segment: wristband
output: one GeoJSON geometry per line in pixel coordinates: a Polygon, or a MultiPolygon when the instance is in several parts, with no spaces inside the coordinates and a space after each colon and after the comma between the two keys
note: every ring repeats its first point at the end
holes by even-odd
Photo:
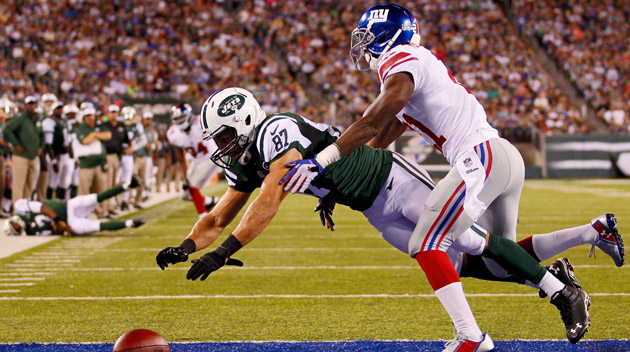
{"type": "Polygon", "coordinates": [[[342,157],[340,148],[335,142],[324,149],[316,156],[315,161],[321,165],[322,169],[334,162],[339,160],[342,157]]]}
{"type": "Polygon", "coordinates": [[[225,259],[229,257],[241,248],[242,248],[242,244],[240,242],[235,236],[231,234],[214,252],[220,256],[225,259]]]}
{"type": "Polygon", "coordinates": [[[189,238],[187,238],[178,246],[185,250],[187,254],[191,254],[195,252],[196,250],[196,246],[195,241],[189,238]]]}

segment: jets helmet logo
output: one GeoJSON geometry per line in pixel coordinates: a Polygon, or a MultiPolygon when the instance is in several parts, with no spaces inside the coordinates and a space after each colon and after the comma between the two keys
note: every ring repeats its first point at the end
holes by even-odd
{"type": "Polygon", "coordinates": [[[370,22],[377,23],[383,22],[387,21],[387,20],[389,9],[377,9],[371,11],[368,19],[370,22]]]}
{"type": "Polygon", "coordinates": [[[245,101],[245,96],[241,94],[236,94],[229,96],[222,101],[219,106],[217,110],[219,116],[224,117],[232,115],[244,105],[245,101]]]}

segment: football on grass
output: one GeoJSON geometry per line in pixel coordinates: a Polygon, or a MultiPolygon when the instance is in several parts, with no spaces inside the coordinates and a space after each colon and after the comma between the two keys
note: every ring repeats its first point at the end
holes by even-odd
{"type": "Polygon", "coordinates": [[[153,331],[145,329],[136,329],[128,332],[119,337],[114,346],[113,352],[170,352],[169,346],[166,340],[159,334],[153,331]]]}

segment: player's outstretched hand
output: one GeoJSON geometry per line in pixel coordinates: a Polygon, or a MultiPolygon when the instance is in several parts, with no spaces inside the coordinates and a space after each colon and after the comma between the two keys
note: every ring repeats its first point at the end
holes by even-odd
{"type": "Polygon", "coordinates": [[[156,257],[156,262],[159,267],[163,270],[170,264],[175,264],[181,262],[186,262],[188,259],[188,254],[184,248],[180,247],[167,247],[160,251],[156,257]]]}
{"type": "Polygon", "coordinates": [[[319,199],[319,202],[317,206],[314,210],[315,212],[319,212],[320,218],[322,225],[328,228],[329,230],[334,231],[335,224],[332,218],[332,214],[336,203],[334,201],[330,200],[323,199],[319,199]]]}
{"type": "Polygon", "coordinates": [[[227,260],[215,252],[213,251],[202,256],[198,259],[192,260],[193,266],[189,270],[186,276],[187,279],[191,280],[195,280],[201,277],[200,281],[203,281],[213,272],[225,265],[243,266],[243,262],[237,259],[227,258],[227,260]]]}
{"type": "Polygon", "coordinates": [[[310,159],[304,159],[296,160],[286,164],[285,166],[291,170],[280,180],[280,184],[285,184],[284,190],[293,193],[303,193],[308,187],[313,179],[318,175],[324,171],[321,165],[315,160],[316,154],[310,159]]]}

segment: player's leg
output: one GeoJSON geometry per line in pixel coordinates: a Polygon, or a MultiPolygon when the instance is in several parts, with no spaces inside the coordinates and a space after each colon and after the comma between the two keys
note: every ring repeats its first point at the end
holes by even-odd
{"type": "Polygon", "coordinates": [[[76,235],[85,235],[99,231],[113,231],[133,227],[138,227],[144,224],[145,222],[144,218],[139,218],[134,220],[116,221],[101,222],[97,220],[76,217],[70,219],[68,224],[76,235]]]}
{"type": "MultiPolygon", "coordinates": [[[[132,155],[122,155],[121,160],[121,183],[129,183],[132,177],[134,164],[134,160],[132,155]]],[[[129,204],[129,199],[130,195],[128,190],[122,194],[121,210],[128,210],[129,204]]]]}
{"type": "Polygon", "coordinates": [[[69,157],[68,153],[60,154],[59,163],[59,182],[56,191],[55,190],[57,200],[61,200],[62,201],[66,199],[67,191],[71,184],[72,180],[72,176],[74,169],[74,161],[69,157]]]}
{"type": "Polygon", "coordinates": [[[53,195],[56,198],[55,192],[59,184],[61,167],[61,166],[58,162],[57,167],[57,171],[55,171],[52,165],[50,158],[48,154],[46,154],[46,161],[48,165],[48,171],[49,169],[48,178],[49,176],[46,192],[46,199],[53,199],[53,195]]]}
{"type": "Polygon", "coordinates": [[[187,173],[187,177],[190,187],[188,191],[189,192],[196,209],[200,217],[204,215],[208,211],[217,203],[219,197],[206,197],[202,195],[199,189],[205,185],[206,185],[210,178],[222,170],[209,159],[200,162],[196,163],[190,163],[187,173]]]}
{"type": "Polygon", "coordinates": [[[534,257],[540,261],[544,261],[551,258],[568,249],[581,245],[588,244],[592,245],[590,256],[593,252],[595,246],[601,249],[612,258],[616,266],[621,267],[625,262],[625,252],[622,238],[617,229],[617,221],[613,214],[605,214],[593,219],[591,223],[571,228],[554,231],[550,233],[530,236],[518,242],[523,247],[534,257]]]}

